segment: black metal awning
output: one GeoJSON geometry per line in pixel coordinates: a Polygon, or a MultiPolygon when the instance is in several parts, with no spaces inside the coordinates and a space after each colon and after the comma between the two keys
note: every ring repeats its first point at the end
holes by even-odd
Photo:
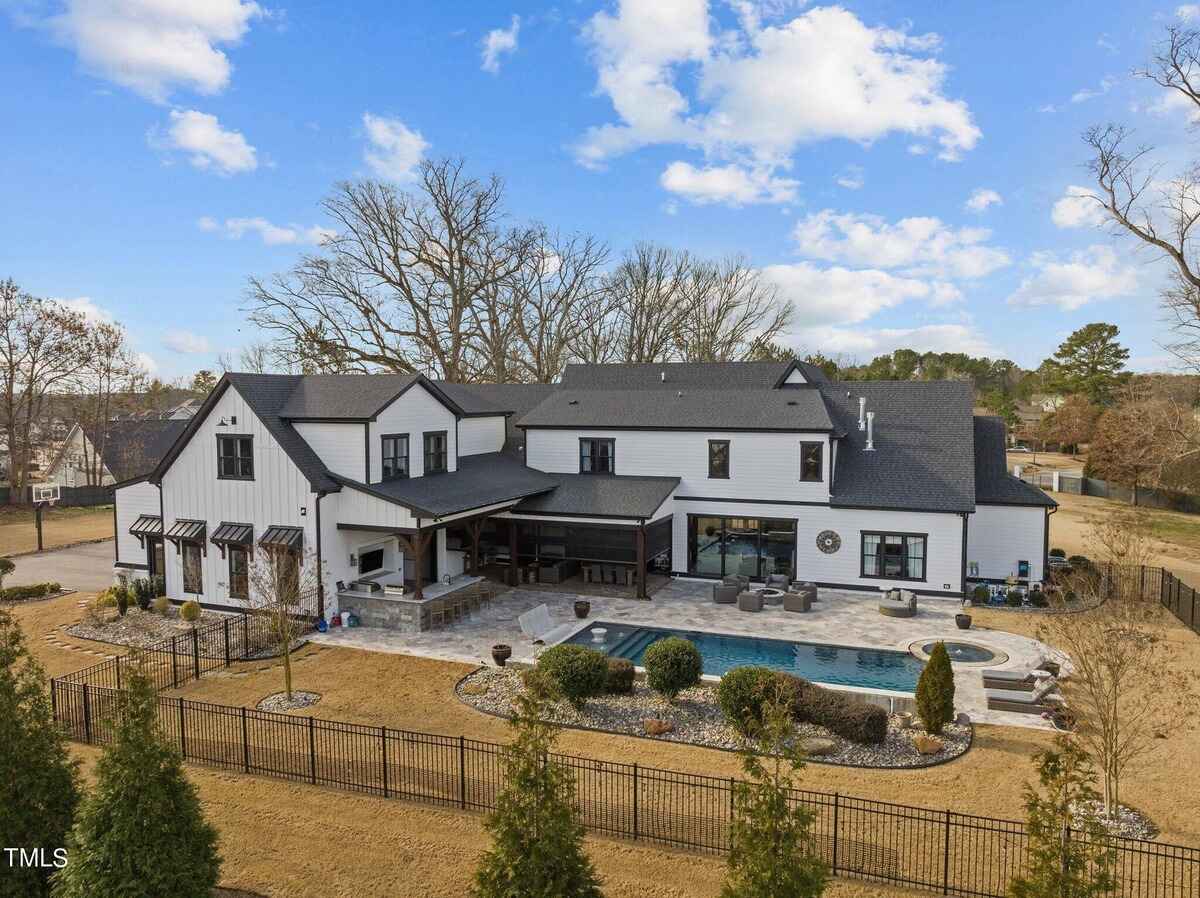
{"type": "Polygon", "coordinates": [[[161,517],[152,515],[140,515],[130,527],[128,532],[140,538],[148,536],[161,536],[163,532],[162,522],[161,517]]]}
{"type": "Polygon", "coordinates": [[[221,522],[210,538],[211,542],[219,546],[223,553],[226,546],[232,546],[244,548],[251,547],[253,540],[253,526],[249,524],[228,522],[221,522]]]}
{"type": "Polygon", "coordinates": [[[174,542],[204,542],[206,530],[206,522],[193,520],[179,519],[165,532],[165,538],[174,542]]]}
{"type": "Polygon", "coordinates": [[[259,545],[265,548],[299,552],[303,546],[303,529],[298,527],[271,525],[265,532],[259,541],[259,545]]]}

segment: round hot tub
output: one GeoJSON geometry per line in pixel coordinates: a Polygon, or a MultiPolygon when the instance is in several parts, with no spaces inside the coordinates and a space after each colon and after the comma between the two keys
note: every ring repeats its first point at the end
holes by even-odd
{"type": "Polygon", "coordinates": [[[910,647],[910,651],[921,660],[928,660],[930,653],[938,642],[943,642],[952,663],[957,664],[982,666],[1002,664],[1008,660],[1008,655],[1002,651],[992,649],[978,643],[950,640],[927,639],[913,643],[910,647]]]}

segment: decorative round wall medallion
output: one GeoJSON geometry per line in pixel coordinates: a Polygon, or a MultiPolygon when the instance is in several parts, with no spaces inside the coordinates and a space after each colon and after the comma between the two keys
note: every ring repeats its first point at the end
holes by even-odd
{"type": "Polygon", "coordinates": [[[841,543],[841,539],[838,533],[832,530],[824,530],[819,533],[816,538],[816,542],[819,550],[827,554],[831,554],[835,553],[840,549],[841,543]]]}

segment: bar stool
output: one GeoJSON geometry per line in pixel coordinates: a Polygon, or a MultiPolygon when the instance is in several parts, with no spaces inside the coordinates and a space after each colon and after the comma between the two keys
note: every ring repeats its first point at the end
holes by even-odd
{"type": "Polygon", "coordinates": [[[440,599],[436,599],[427,603],[429,614],[431,629],[439,629],[445,626],[446,622],[448,609],[444,600],[440,599]]]}

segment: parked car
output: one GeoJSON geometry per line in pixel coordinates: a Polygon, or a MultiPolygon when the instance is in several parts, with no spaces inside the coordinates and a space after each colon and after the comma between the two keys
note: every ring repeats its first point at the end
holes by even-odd
{"type": "Polygon", "coordinates": [[[1030,453],[1031,451],[1028,447],[1022,446],[1013,446],[1006,451],[1014,453],[1030,453]]]}

